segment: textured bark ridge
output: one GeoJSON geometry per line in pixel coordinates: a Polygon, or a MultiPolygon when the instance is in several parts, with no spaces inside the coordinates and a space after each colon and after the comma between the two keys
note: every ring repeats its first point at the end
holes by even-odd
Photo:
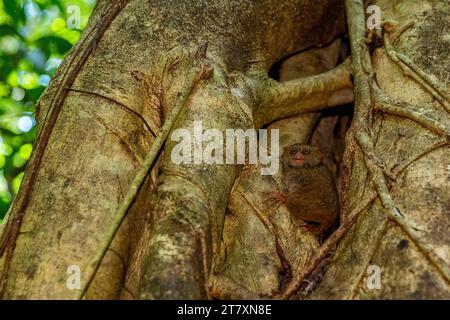
{"type": "Polygon", "coordinates": [[[363,8],[355,1],[347,1],[347,10],[354,63],[356,103],[355,119],[347,139],[345,163],[348,174],[345,178],[344,221],[360,202],[367,204],[350,230],[340,243],[330,267],[323,282],[310,298],[357,299],[379,298],[390,299],[410,299],[449,298],[449,270],[450,260],[449,239],[450,210],[448,206],[450,193],[447,168],[450,151],[448,147],[449,110],[448,89],[450,81],[449,69],[444,66],[449,66],[448,46],[449,22],[447,18],[450,8],[448,2],[434,1],[371,1],[381,7],[385,22],[383,31],[374,36],[382,37],[382,46],[371,53],[359,45],[364,36],[363,8]],[[377,288],[370,287],[374,266],[381,271],[380,275],[381,285],[377,288]]]}
{"type": "MultiPolygon", "coordinates": [[[[325,277],[310,298],[375,298],[448,297],[449,230],[447,170],[449,123],[448,25],[449,3],[438,1],[374,1],[383,9],[384,30],[366,37],[363,1],[347,0],[347,11],[352,57],[335,67],[337,61],[317,72],[278,81],[267,77],[271,65],[308,48],[327,46],[345,33],[344,1],[286,0],[155,1],[139,0],[99,1],[82,38],[69,54],[40,101],[37,111],[38,138],[21,188],[4,225],[0,227],[0,294],[2,298],[69,299],[137,299],[199,299],[217,297],[253,298],[266,297],[286,298],[306,296],[305,282],[329,264],[325,277]],[[320,111],[352,102],[355,91],[355,118],[346,139],[344,160],[334,163],[342,194],[341,224],[322,245],[309,233],[292,226],[288,213],[282,206],[267,219],[269,208],[259,204],[261,194],[248,194],[249,190],[277,188],[275,180],[256,175],[255,170],[237,165],[175,165],[170,158],[176,142],[164,138],[174,129],[194,130],[194,121],[202,121],[204,129],[258,129],[269,126],[284,128],[283,120],[303,124],[301,130],[304,139],[312,133],[320,111]],[[370,264],[382,267],[382,290],[366,290],[364,277],[370,264]],[[249,267],[267,278],[257,283],[244,282],[236,292],[237,272],[249,267]],[[81,288],[72,290],[67,286],[69,266],[80,268],[81,288]],[[259,250],[253,260],[240,258],[248,245],[259,250]],[[257,271],[254,262],[271,260],[257,271]],[[268,236],[258,241],[256,234],[268,236]],[[225,257],[223,247],[232,252],[225,257]],[[337,244],[335,256],[328,262],[337,244]]],[[[338,117],[321,118],[312,140],[325,142],[338,117]]],[[[336,139],[336,151],[343,147],[336,139]]]]}

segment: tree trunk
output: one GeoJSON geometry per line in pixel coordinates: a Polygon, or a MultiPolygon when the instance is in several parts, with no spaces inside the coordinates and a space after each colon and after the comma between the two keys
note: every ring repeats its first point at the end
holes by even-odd
{"type": "MultiPolygon", "coordinates": [[[[227,210],[247,202],[234,194],[243,167],[238,164],[175,164],[170,157],[176,143],[166,136],[178,128],[194,134],[199,120],[205,129],[261,129],[277,120],[326,109],[351,102],[353,98],[349,61],[327,72],[282,82],[268,78],[269,69],[277,62],[303,50],[327,45],[346,32],[343,1],[285,0],[246,1],[228,0],[163,1],[117,0],[99,2],[82,37],[67,57],[39,102],[37,110],[38,136],[21,188],[0,231],[0,293],[3,298],[68,299],[142,298],[147,299],[202,299],[220,296],[231,283],[222,282],[224,224],[227,210]],[[70,287],[74,270],[80,270],[80,286],[70,287]]],[[[303,280],[312,275],[324,258],[337,248],[322,281],[312,293],[313,298],[413,298],[448,297],[449,287],[449,219],[447,170],[449,125],[448,70],[448,21],[449,4],[438,1],[375,1],[382,9],[384,25],[382,34],[369,35],[373,41],[366,46],[364,9],[360,1],[348,0],[346,6],[352,55],[355,101],[354,119],[347,136],[343,163],[341,225],[319,248],[309,232],[298,237],[313,244],[309,252],[300,249],[291,261],[302,261],[289,279],[271,296],[297,297],[303,280]],[[370,264],[381,267],[382,289],[368,290],[364,278],[370,264]],[[411,15],[417,24],[401,32],[411,15]],[[447,33],[438,32],[443,26],[447,33]]],[[[289,230],[281,228],[274,231],[283,252],[289,230]]],[[[266,293],[255,287],[241,290],[241,297],[258,297],[266,293]]],[[[257,176],[249,184],[265,184],[257,176]]]]}
{"type": "Polygon", "coordinates": [[[384,27],[384,45],[371,52],[362,50],[358,42],[365,37],[363,7],[355,1],[347,1],[347,11],[354,63],[355,90],[356,94],[355,118],[347,138],[345,159],[346,173],[344,183],[346,192],[342,211],[344,220],[361,202],[365,204],[354,225],[340,242],[325,278],[311,298],[354,299],[449,299],[450,235],[448,231],[450,224],[450,194],[448,164],[449,155],[448,138],[450,133],[448,88],[450,83],[448,44],[450,3],[443,1],[371,1],[382,9],[383,20],[387,21],[384,27]],[[373,286],[371,282],[375,269],[380,271],[380,287],[373,286]]]}

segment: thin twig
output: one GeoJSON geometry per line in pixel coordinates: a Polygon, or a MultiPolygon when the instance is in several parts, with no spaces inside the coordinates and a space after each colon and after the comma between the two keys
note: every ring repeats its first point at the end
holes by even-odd
{"type": "Polygon", "coordinates": [[[392,44],[395,44],[400,38],[403,34],[415,25],[415,21],[410,21],[408,22],[402,26],[397,26],[394,31],[391,35],[391,40],[392,44]]]}
{"type": "Polygon", "coordinates": [[[443,105],[447,112],[450,112],[450,103],[446,95],[445,91],[442,90],[438,84],[436,88],[436,81],[432,79],[408,58],[405,55],[399,54],[396,52],[390,41],[389,35],[386,32],[384,35],[384,43],[386,52],[389,58],[395,63],[403,70],[404,74],[412,78],[427,91],[437,100],[443,105]]]}
{"type": "Polygon", "coordinates": [[[127,106],[123,103],[117,100],[102,94],[95,92],[91,91],[72,88],[66,88],[66,90],[75,92],[88,95],[93,95],[104,99],[114,103],[115,104],[116,104],[126,111],[138,117],[143,123],[149,132],[150,132],[155,138],[156,134],[150,127],[150,126],[143,116],[131,108],[127,106]]]}
{"type": "Polygon", "coordinates": [[[387,97],[377,88],[376,83],[372,87],[374,95],[374,105],[373,103],[374,110],[409,119],[415,122],[434,133],[440,135],[450,136],[450,127],[431,117],[423,112],[423,109],[409,104],[405,102],[399,102],[387,97]]]}
{"type": "Polygon", "coordinates": [[[408,57],[406,55],[399,53],[397,53],[397,57],[415,72],[435,90],[441,97],[446,99],[446,103],[443,105],[447,108],[445,109],[450,112],[448,108],[449,106],[450,101],[450,97],[443,86],[442,86],[440,82],[431,77],[425,72],[416,64],[408,57]]]}
{"type": "Polygon", "coordinates": [[[406,108],[386,101],[384,102],[379,101],[374,104],[375,110],[392,115],[401,117],[406,118],[415,122],[436,134],[441,135],[450,136],[450,127],[446,126],[442,124],[437,120],[432,118],[421,112],[421,110],[414,109],[410,106],[406,108]]]}
{"type": "Polygon", "coordinates": [[[417,161],[435,150],[440,148],[444,146],[449,147],[449,142],[447,138],[448,137],[442,137],[438,139],[431,145],[423,151],[410,159],[406,160],[406,161],[395,168],[392,171],[397,177],[403,172],[410,166],[417,161]]]}

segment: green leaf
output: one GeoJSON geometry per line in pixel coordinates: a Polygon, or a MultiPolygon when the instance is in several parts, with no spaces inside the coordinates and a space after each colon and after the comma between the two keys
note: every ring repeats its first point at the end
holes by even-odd
{"type": "Polygon", "coordinates": [[[12,18],[14,23],[17,25],[19,20],[21,17],[20,11],[21,11],[19,4],[16,0],[3,0],[3,5],[6,13],[12,18]]]}
{"type": "Polygon", "coordinates": [[[18,36],[19,37],[23,40],[24,40],[21,34],[19,33],[18,33],[14,27],[8,24],[4,24],[0,25],[0,37],[2,37],[6,35],[18,36]]]}
{"type": "Polygon", "coordinates": [[[72,45],[70,42],[62,38],[54,36],[46,36],[37,40],[36,43],[43,51],[49,55],[54,52],[60,55],[64,55],[66,53],[71,49],[72,45]]]}
{"type": "Polygon", "coordinates": [[[28,101],[37,101],[38,99],[42,94],[46,87],[40,86],[39,87],[31,89],[26,90],[26,97],[28,101]]]}
{"type": "Polygon", "coordinates": [[[0,80],[5,81],[7,77],[15,68],[14,61],[17,60],[13,57],[9,55],[4,54],[0,54],[0,80]]]}
{"type": "Polygon", "coordinates": [[[64,7],[60,0],[51,0],[51,3],[57,6],[64,15],[64,7]]]}

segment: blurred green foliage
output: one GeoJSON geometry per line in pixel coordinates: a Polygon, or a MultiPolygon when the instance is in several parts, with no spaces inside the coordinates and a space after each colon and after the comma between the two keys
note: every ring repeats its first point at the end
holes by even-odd
{"type": "Polygon", "coordinates": [[[34,110],[35,103],[41,95],[64,57],[78,39],[82,30],[85,26],[95,4],[95,0],[0,0],[0,223],[20,186],[25,165],[31,154],[36,133],[35,126],[34,110]]]}

